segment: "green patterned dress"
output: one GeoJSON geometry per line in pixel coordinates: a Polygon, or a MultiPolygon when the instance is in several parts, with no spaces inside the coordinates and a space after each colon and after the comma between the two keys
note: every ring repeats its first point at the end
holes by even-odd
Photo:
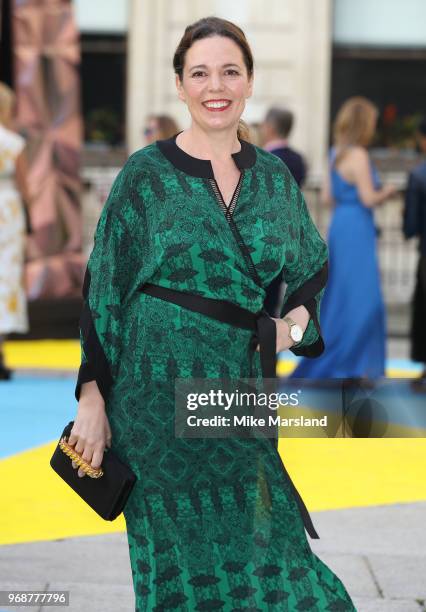
{"type": "Polygon", "coordinates": [[[76,391],[78,399],[82,383],[95,379],[104,398],[112,433],[112,448],[134,471],[138,478],[124,511],[126,522],[137,612],[184,611],[351,611],[355,609],[342,583],[310,549],[300,509],[276,448],[266,439],[187,439],[174,437],[174,378],[262,377],[259,354],[254,350],[253,333],[141,292],[146,283],[229,302],[255,313],[261,310],[267,286],[282,269],[288,284],[282,314],[304,303],[312,316],[300,347],[293,349],[294,353],[314,356],[323,350],[318,320],[319,303],[323,290],[327,250],[310,217],[298,187],[280,159],[244,141],[233,159],[242,174],[229,207],[226,211],[209,160],[196,159],[179,149],[175,137],[149,145],[131,156],[118,175],[99,221],[83,287],[85,303],[81,319],[82,360],[76,391]],[[233,231],[234,223],[252,258],[261,286],[254,281],[233,231]]]}

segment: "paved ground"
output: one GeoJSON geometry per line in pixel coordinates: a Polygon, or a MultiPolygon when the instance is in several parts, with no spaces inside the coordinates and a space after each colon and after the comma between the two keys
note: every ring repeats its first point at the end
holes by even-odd
{"type": "Polygon", "coordinates": [[[353,599],[359,612],[418,612],[426,610],[426,531],[424,527],[426,515],[426,503],[417,503],[323,512],[314,515],[315,521],[321,536],[321,540],[312,542],[312,548],[341,577],[353,599]]]}
{"type": "MultiPolygon", "coordinates": [[[[313,519],[321,537],[319,541],[311,541],[312,548],[342,579],[352,597],[359,612],[426,612],[426,532],[425,527],[426,503],[418,503],[313,513],[313,519]]],[[[126,534],[115,534],[0,547],[0,585],[2,589],[70,590],[70,611],[109,612],[130,612],[135,609],[126,534]]],[[[0,612],[4,610],[59,610],[59,607],[39,607],[34,608],[14,607],[0,607],[0,612]]]]}

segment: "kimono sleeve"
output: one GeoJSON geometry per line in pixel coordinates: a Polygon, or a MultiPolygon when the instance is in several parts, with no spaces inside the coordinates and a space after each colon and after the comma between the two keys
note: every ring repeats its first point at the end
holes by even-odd
{"type": "Polygon", "coordinates": [[[317,357],[324,351],[324,343],[321,335],[320,322],[320,304],[328,277],[328,252],[327,247],[312,220],[302,194],[295,184],[291,190],[292,208],[295,212],[293,219],[293,236],[295,236],[291,256],[284,267],[284,279],[287,285],[284,301],[280,314],[283,318],[289,311],[301,305],[305,306],[311,316],[302,340],[298,345],[289,349],[296,355],[310,357],[317,357]]]}
{"type": "Polygon", "coordinates": [[[83,287],[84,303],[80,321],[81,362],[75,392],[76,400],[80,398],[81,385],[86,382],[96,380],[100,392],[106,401],[117,371],[122,340],[120,325],[121,310],[132,282],[132,271],[135,266],[134,255],[132,251],[134,241],[129,230],[129,223],[132,219],[129,204],[134,197],[129,167],[124,166],[113,185],[97,225],[94,241],[94,246],[87,265],[83,287]]]}

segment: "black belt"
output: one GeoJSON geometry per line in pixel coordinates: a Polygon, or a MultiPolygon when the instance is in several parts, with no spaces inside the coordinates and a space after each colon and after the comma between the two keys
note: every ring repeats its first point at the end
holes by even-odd
{"type": "MultiPolygon", "coordinates": [[[[253,335],[253,349],[259,344],[262,374],[263,378],[276,378],[276,325],[274,321],[264,309],[255,314],[230,302],[201,296],[147,283],[140,287],[140,291],[146,294],[175,304],[227,324],[252,331],[253,335]]],[[[305,528],[313,539],[319,539],[307,509],[301,497],[291,479],[283,463],[282,464],[283,470],[289,482],[301,512],[305,528]]],[[[277,440],[273,440],[275,450],[277,450],[277,440]]]]}
{"type": "Polygon", "coordinates": [[[256,314],[227,301],[204,297],[194,294],[187,293],[147,283],[139,289],[149,295],[171,302],[188,309],[210,317],[224,323],[254,332],[253,341],[253,346],[258,343],[260,350],[260,359],[263,378],[276,378],[276,327],[275,323],[264,309],[256,314]]]}

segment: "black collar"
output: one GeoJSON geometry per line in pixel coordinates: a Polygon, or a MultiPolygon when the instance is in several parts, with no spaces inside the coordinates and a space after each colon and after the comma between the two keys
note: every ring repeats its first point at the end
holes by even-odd
{"type": "MultiPolygon", "coordinates": [[[[202,178],[214,178],[213,168],[210,160],[206,160],[193,157],[181,149],[176,143],[176,138],[180,132],[168,139],[160,140],[156,143],[163,155],[178,169],[192,176],[202,178]]],[[[256,151],[254,146],[250,143],[244,140],[240,140],[241,146],[241,150],[235,153],[231,154],[237,167],[241,170],[252,167],[256,161],[256,151]]]]}

